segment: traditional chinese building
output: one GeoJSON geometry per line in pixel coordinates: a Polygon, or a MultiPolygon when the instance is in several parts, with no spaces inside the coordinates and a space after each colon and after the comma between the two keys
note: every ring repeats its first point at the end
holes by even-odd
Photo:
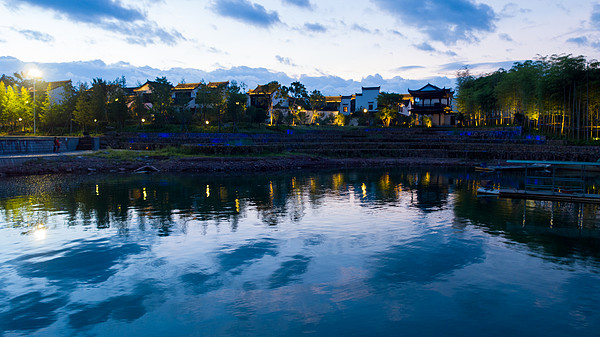
{"type": "Polygon", "coordinates": [[[408,90],[413,99],[413,101],[410,113],[415,116],[420,121],[424,116],[428,117],[431,121],[432,126],[448,126],[456,124],[455,114],[452,110],[452,102],[454,92],[450,89],[445,88],[441,89],[438,87],[428,83],[427,85],[417,90],[408,90]]]}
{"type": "MultiPolygon", "coordinates": [[[[196,98],[198,94],[199,90],[203,84],[202,82],[198,83],[181,83],[176,86],[172,90],[172,95],[173,101],[176,106],[187,108],[194,112],[195,112],[199,106],[196,102],[196,98]]],[[[205,87],[212,89],[219,87],[225,87],[229,85],[229,81],[222,82],[209,82],[205,87]]]]}
{"type": "Polygon", "coordinates": [[[273,123],[274,117],[274,110],[279,110],[279,112],[284,113],[287,109],[289,103],[287,99],[284,99],[280,92],[280,88],[278,82],[271,82],[265,85],[259,85],[254,89],[247,92],[248,101],[247,102],[247,106],[263,109],[268,113],[271,123],[273,123]]]}

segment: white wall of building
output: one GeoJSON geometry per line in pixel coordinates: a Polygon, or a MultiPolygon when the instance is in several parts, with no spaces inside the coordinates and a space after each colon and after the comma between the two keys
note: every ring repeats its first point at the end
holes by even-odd
{"type": "Polygon", "coordinates": [[[356,110],[365,108],[371,111],[377,110],[377,97],[380,93],[380,87],[362,87],[362,95],[356,95],[356,110]]]}
{"type": "Polygon", "coordinates": [[[352,113],[351,108],[351,106],[352,96],[342,96],[340,106],[339,113],[346,115],[350,115],[352,113]]]}
{"type": "Polygon", "coordinates": [[[65,89],[63,86],[60,86],[55,88],[48,93],[49,99],[51,104],[54,104],[61,105],[64,99],[65,89]]]}

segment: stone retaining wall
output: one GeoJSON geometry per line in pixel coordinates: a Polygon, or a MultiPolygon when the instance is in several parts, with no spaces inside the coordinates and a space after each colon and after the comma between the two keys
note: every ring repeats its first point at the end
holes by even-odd
{"type": "MultiPolygon", "coordinates": [[[[53,147],[54,137],[0,137],[0,155],[13,155],[26,154],[49,153],[53,153],[53,147]]],[[[79,137],[59,137],[60,145],[60,152],[70,152],[76,150],[80,139],[79,137]]],[[[99,147],[99,138],[92,138],[94,144],[93,149],[98,151],[99,147]]]]}

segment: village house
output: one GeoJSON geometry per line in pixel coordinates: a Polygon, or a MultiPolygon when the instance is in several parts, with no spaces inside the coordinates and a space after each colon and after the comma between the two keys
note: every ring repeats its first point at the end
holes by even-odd
{"type": "Polygon", "coordinates": [[[342,96],[325,96],[325,101],[323,105],[319,109],[308,111],[308,115],[307,122],[310,124],[317,124],[322,122],[320,121],[330,119],[332,122],[339,113],[341,101],[342,96]]]}
{"type": "Polygon", "coordinates": [[[273,122],[275,112],[286,113],[289,103],[279,91],[279,86],[277,82],[271,82],[265,85],[259,85],[254,89],[249,90],[247,93],[247,106],[263,109],[267,112],[270,121],[273,122]]]}
{"type": "Polygon", "coordinates": [[[72,86],[72,80],[65,80],[64,81],[60,81],[48,82],[48,87],[47,87],[50,104],[54,105],[55,104],[59,105],[63,103],[65,96],[66,88],[72,86]]]}
{"type": "Polygon", "coordinates": [[[195,101],[196,96],[199,88],[202,83],[180,83],[175,86],[172,90],[172,97],[174,105],[185,109],[186,108],[194,112],[196,111],[197,105],[195,101]]]}
{"type": "Polygon", "coordinates": [[[346,115],[349,115],[354,112],[358,110],[363,110],[365,109],[370,112],[377,111],[377,97],[380,93],[380,86],[376,87],[362,87],[361,93],[357,93],[353,95],[341,96],[341,100],[340,104],[339,113],[346,115]]]}
{"type": "MultiPolygon", "coordinates": [[[[172,88],[172,97],[174,105],[178,107],[185,108],[189,109],[194,114],[199,106],[196,102],[196,98],[199,90],[204,83],[201,82],[197,83],[181,83],[172,88]]],[[[207,85],[208,88],[216,88],[220,86],[225,86],[229,85],[229,81],[225,81],[223,82],[209,82],[207,85]]]]}
{"type": "Polygon", "coordinates": [[[325,111],[340,111],[340,107],[342,99],[342,96],[325,96],[325,105],[322,110],[325,111]]]}
{"type": "Polygon", "coordinates": [[[402,98],[399,108],[398,113],[405,116],[410,116],[410,111],[412,108],[413,101],[413,97],[409,94],[401,94],[402,98]]]}
{"type": "Polygon", "coordinates": [[[367,109],[368,112],[376,111],[378,110],[377,105],[377,98],[380,93],[380,86],[375,87],[362,87],[362,92],[356,94],[355,102],[356,109],[367,109]]]}
{"type": "Polygon", "coordinates": [[[133,89],[133,94],[136,96],[141,96],[143,103],[149,108],[153,107],[152,106],[150,98],[151,93],[152,95],[153,87],[159,83],[151,81],[147,81],[142,85],[138,87],[134,88],[133,89]]]}
{"type": "Polygon", "coordinates": [[[423,117],[427,117],[431,122],[431,126],[448,126],[456,124],[456,115],[452,110],[452,102],[454,92],[450,89],[445,88],[441,89],[438,87],[428,83],[427,85],[417,90],[408,90],[413,99],[413,103],[409,113],[415,116],[417,121],[422,121],[423,117]]]}

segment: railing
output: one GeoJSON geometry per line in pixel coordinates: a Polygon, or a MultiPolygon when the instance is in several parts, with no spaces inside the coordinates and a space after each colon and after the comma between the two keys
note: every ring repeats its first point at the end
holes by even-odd
{"type": "Polygon", "coordinates": [[[529,192],[546,192],[552,195],[563,194],[597,194],[597,192],[591,193],[586,183],[586,175],[592,170],[596,171],[600,170],[600,163],[596,162],[579,162],[557,161],[533,161],[509,160],[506,162],[525,164],[525,179],[524,183],[525,193],[529,192]],[[546,169],[540,171],[540,166],[549,165],[546,169]]]}

